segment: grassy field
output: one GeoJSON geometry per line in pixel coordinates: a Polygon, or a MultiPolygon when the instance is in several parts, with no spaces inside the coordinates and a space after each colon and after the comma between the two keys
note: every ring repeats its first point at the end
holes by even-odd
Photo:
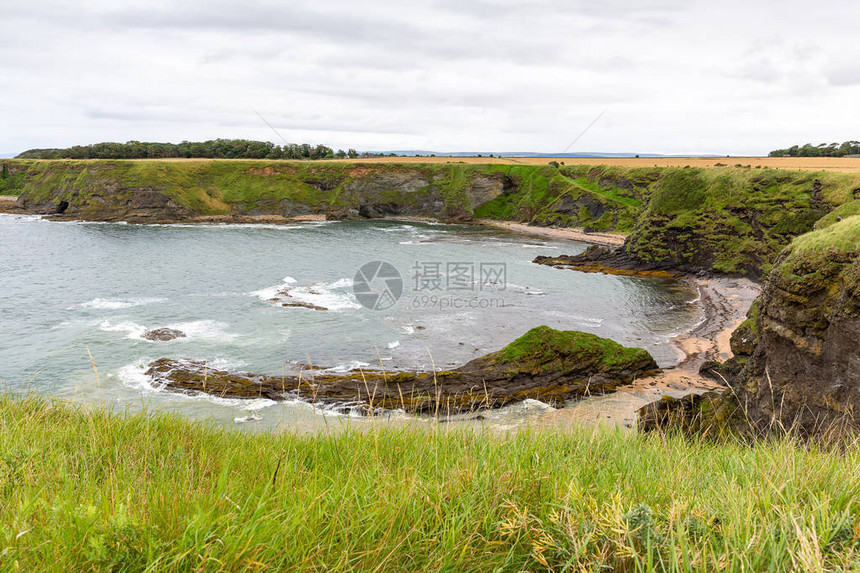
{"type": "MultiPolygon", "coordinates": [[[[569,165],[603,165],[623,167],[697,167],[744,166],[793,170],[860,172],[860,159],[843,157],[668,157],[616,158],[595,158],[509,157],[451,157],[441,155],[434,157],[427,156],[411,157],[385,157],[362,159],[325,160],[320,162],[373,164],[371,163],[463,163],[477,165],[493,164],[512,165],[545,165],[550,161],[564,162],[569,165]]],[[[246,161],[242,160],[201,159],[179,159],[159,159],[155,161],[184,162],[215,161],[246,161]]],[[[154,161],[144,159],[132,161],[154,161]]]]}
{"type": "Polygon", "coordinates": [[[786,571],[857,570],[860,566],[860,449],[853,445],[836,452],[800,446],[786,440],[748,446],[731,443],[716,444],[673,437],[578,429],[565,433],[519,433],[503,435],[457,430],[383,429],[306,437],[216,429],[166,415],[115,415],[102,410],[86,410],[33,397],[18,398],[0,397],[0,567],[4,570],[208,571],[213,570],[357,570],[786,571]]]}

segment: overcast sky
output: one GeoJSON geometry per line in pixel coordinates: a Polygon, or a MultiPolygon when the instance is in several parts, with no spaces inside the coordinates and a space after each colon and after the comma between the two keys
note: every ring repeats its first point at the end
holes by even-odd
{"type": "Polygon", "coordinates": [[[106,141],[168,141],[243,138],[282,142],[253,110],[265,117],[289,142],[323,143],[336,148],[562,152],[603,110],[608,110],[568,151],[757,154],[796,143],[860,140],[860,61],[857,36],[860,25],[860,2],[647,0],[522,1],[426,0],[420,2],[342,1],[242,1],[4,0],[0,17],[0,152],[106,141]]]}

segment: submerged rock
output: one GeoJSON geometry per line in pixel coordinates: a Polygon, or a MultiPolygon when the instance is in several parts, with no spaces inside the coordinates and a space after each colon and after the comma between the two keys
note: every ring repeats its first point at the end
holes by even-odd
{"type": "Polygon", "coordinates": [[[268,300],[279,304],[283,307],[296,308],[303,308],[320,311],[327,311],[328,308],[307,302],[294,299],[291,294],[289,287],[279,290],[275,297],[268,300]]]}
{"type": "Polygon", "coordinates": [[[204,362],[163,358],[151,363],[147,375],[165,390],[192,393],[201,392],[228,398],[265,398],[276,400],[303,398],[312,402],[368,412],[377,409],[402,409],[407,412],[446,415],[499,407],[531,398],[558,407],[571,398],[614,391],[617,386],[660,370],[651,356],[645,349],[625,347],[613,341],[582,332],[554,330],[542,325],[531,330],[501,350],[476,359],[458,369],[438,372],[356,371],[336,374],[320,371],[298,376],[272,376],[227,372],[208,368],[204,362]]]}
{"type": "Polygon", "coordinates": [[[185,338],[186,334],[183,332],[175,329],[167,328],[158,328],[145,332],[142,336],[143,339],[154,341],[168,341],[180,338],[185,338]]]}

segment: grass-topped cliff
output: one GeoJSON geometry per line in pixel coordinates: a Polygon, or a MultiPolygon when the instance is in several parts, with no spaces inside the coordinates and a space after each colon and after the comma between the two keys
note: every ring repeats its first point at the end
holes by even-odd
{"type": "Polygon", "coordinates": [[[462,220],[480,217],[534,221],[545,224],[588,226],[596,229],[625,231],[631,229],[642,203],[641,199],[585,173],[565,173],[551,166],[517,165],[479,165],[456,162],[424,164],[367,164],[344,162],[232,161],[151,161],[73,161],[7,162],[11,168],[24,175],[15,181],[15,191],[33,211],[54,212],[63,200],[69,203],[67,214],[84,218],[144,220],[158,218],[160,208],[163,219],[215,216],[231,216],[328,214],[335,216],[373,216],[396,215],[423,216],[462,220]],[[130,201],[155,191],[171,203],[146,200],[131,210],[130,201]]]}
{"type": "Polygon", "coordinates": [[[823,172],[792,172],[770,169],[759,170],[731,168],[708,169],[676,169],[666,173],[656,185],[645,210],[636,222],[635,228],[626,247],[627,252],[642,261],[665,263],[675,268],[710,269],[719,272],[760,276],[768,271],[779,251],[795,237],[812,230],[816,221],[838,206],[853,200],[855,193],[860,194],[860,175],[823,172]]]}
{"type": "Polygon", "coordinates": [[[859,453],[856,444],[839,451],[798,446],[787,440],[747,445],[579,428],[560,431],[497,433],[440,426],[432,430],[386,428],[302,437],[283,433],[229,431],[162,414],[124,416],[32,398],[0,397],[0,562],[3,570],[56,571],[372,571],[567,571],[851,571],[860,567],[859,453]]]}
{"type": "Polygon", "coordinates": [[[670,400],[656,408],[667,412],[669,423],[713,435],[728,430],[753,435],[788,434],[819,440],[854,438],[860,428],[860,352],[856,341],[860,338],[860,216],[852,216],[796,238],[781,252],[765,280],[762,293],[749,310],[747,318],[731,336],[733,358],[722,364],[708,363],[703,370],[730,387],[718,397],[682,402],[670,400]]]}
{"type": "Polygon", "coordinates": [[[324,161],[35,161],[5,160],[0,185],[8,195],[20,195],[19,205],[33,212],[54,213],[61,211],[68,217],[99,220],[160,221],[192,220],[202,217],[288,217],[317,214],[335,218],[401,216],[427,217],[461,221],[488,218],[631,234],[624,251],[646,265],[759,276],[767,272],[779,251],[794,237],[811,230],[819,219],[823,224],[860,211],[854,195],[860,195],[860,174],[723,167],[704,168],[564,165],[553,162],[547,165],[462,163],[457,161],[428,163],[375,163],[324,161]]]}

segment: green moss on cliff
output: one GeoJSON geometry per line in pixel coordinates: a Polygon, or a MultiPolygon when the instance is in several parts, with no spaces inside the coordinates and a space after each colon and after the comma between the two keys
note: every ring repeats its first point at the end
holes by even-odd
{"type": "Polygon", "coordinates": [[[852,272],[848,265],[856,262],[860,253],[860,216],[853,216],[814,232],[806,234],[795,239],[783,254],[781,262],[775,271],[780,286],[793,292],[802,292],[810,294],[823,290],[832,290],[835,295],[839,290],[839,285],[836,277],[841,276],[846,283],[857,281],[857,268],[852,272]]]}
{"type": "Polygon", "coordinates": [[[16,164],[18,162],[3,162],[0,166],[0,196],[17,196],[23,189],[26,176],[26,169],[19,168],[16,164]]]}
{"type": "Polygon", "coordinates": [[[840,204],[852,199],[852,191],[860,182],[860,176],[840,173],[787,172],[769,169],[754,171],[746,169],[687,169],[669,168],[662,171],[662,177],[654,183],[651,200],[636,225],[627,247],[628,252],[640,260],[695,269],[702,268],[724,273],[762,275],[767,272],[778,254],[794,237],[812,230],[817,220],[840,204]]]}
{"type": "Polygon", "coordinates": [[[823,229],[851,216],[860,215],[860,200],[853,200],[841,205],[817,221],[814,226],[815,229],[823,229]]]}
{"type": "Polygon", "coordinates": [[[475,216],[505,220],[514,219],[545,225],[585,227],[594,230],[626,232],[632,228],[635,220],[642,210],[642,201],[638,198],[625,193],[604,179],[602,168],[581,169],[577,166],[558,169],[551,167],[525,166],[492,166],[497,171],[502,171],[507,178],[515,183],[511,190],[477,208],[475,216]]]}

